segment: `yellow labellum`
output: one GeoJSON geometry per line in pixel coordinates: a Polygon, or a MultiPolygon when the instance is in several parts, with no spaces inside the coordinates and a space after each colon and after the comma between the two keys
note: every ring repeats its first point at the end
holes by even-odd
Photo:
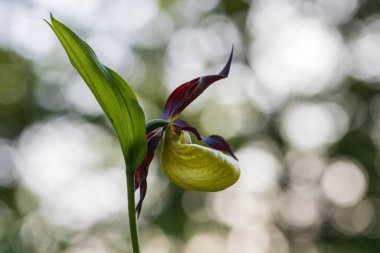
{"type": "Polygon", "coordinates": [[[187,132],[181,130],[181,135],[178,135],[172,131],[171,127],[167,127],[163,140],[164,140],[161,152],[161,167],[166,175],[173,183],[182,188],[187,190],[202,191],[220,191],[232,185],[239,179],[240,171],[237,161],[220,151],[194,144],[191,143],[191,138],[187,132]]]}

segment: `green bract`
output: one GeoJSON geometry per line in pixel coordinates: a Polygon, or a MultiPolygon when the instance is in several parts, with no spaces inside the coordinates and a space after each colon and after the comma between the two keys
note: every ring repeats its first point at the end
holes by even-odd
{"type": "Polygon", "coordinates": [[[144,113],[139,104],[133,90],[117,73],[103,65],[98,59],[91,47],[65,25],[58,21],[51,15],[51,22],[50,26],[54,31],[64,48],[72,64],[87,84],[111,122],[118,136],[126,163],[127,172],[133,173],[143,160],[145,156],[147,147],[146,140],[145,118],[144,113]]]}
{"type": "Polygon", "coordinates": [[[166,125],[170,124],[170,122],[166,120],[160,119],[155,119],[148,121],[146,124],[146,132],[147,134],[160,127],[166,126],[166,125]]]}

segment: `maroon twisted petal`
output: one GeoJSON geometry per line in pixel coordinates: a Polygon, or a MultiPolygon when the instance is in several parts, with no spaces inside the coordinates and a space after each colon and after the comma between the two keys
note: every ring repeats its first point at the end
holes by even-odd
{"type": "Polygon", "coordinates": [[[136,210],[138,216],[138,218],[141,212],[143,202],[146,195],[147,187],[147,179],[149,168],[149,166],[153,159],[155,150],[163,135],[163,128],[159,128],[161,129],[155,130],[147,134],[147,138],[148,148],[146,156],[143,162],[142,163],[135,172],[134,177],[135,190],[140,189],[140,198],[135,210],[136,210]]]}
{"type": "Polygon", "coordinates": [[[224,138],[218,135],[212,135],[208,137],[203,137],[196,128],[184,121],[179,119],[176,119],[173,124],[174,130],[177,134],[180,134],[180,131],[183,130],[189,131],[193,133],[197,138],[199,140],[203,141],[210,147],[217,150],[229,153],[235,160],[238,160],[228,143],[224,140],[224,138]]]}

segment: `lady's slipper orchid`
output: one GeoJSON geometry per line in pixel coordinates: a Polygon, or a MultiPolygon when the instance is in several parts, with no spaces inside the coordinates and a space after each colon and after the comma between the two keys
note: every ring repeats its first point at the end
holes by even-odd
{"type": "Polygon", "coordinates": [[[147,127],[147,137],[148,149],[145,159],[135,172],[135,190],[140,189],[140,200],[136,207],[136,212],[140,214],[147,187],[147,178],[149,166],[154,156],[154,152],[161,139],[163,139],[163,144],[161,152],[161,165],[162,169],[171,182],[184,189],[198,191],[220,191],[232,185],[239,179],[240,171],[237,160],[230,147],[227,143],[221,136],[213,135],[206,137],[201,136],[197,129],[182,120],[178,119],[180,113],[204,91],[209,86],[213,83],[228,76],[233,54],[233,49],[227,63],[221,72],[217,75],[206,76],[197,78],[181,85],[172,92],[165,105],[162,120],[153,120],[147,127]],[[199,141],[204,141],[209,147],[201,146],[197,144],[192,144],[189,132],[193,133],[199,141]]]}

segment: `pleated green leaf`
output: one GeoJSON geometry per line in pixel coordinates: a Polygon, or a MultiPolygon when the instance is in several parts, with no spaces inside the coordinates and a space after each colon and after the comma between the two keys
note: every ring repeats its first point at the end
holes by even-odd
{"type": "Polygon", "coordinates": [[[126,163],[127,172],[133,172],[140,165],[144,158],[147,148],[145,130],[145,120],[144,113],[138,102],[135,94],[131,87],[118,74],[101,63],[90,46],[66,26],[51,16],[51,23],[48,23],[55,33],[65,50],[72,64],[89,87],[112,124],[118,136],[126,163]]]}

